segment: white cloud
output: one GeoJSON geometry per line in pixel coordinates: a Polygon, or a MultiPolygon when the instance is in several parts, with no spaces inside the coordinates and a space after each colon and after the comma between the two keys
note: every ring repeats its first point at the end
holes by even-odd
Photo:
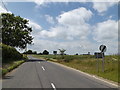
{"type": "Polygon", "coordinates": [[[3,13],[11,13],[9,10],[8,12],[5,8],[4,9],[0,3],[0,14],[3,13]]]}
{"type": "MultiPolygon", "coordinates": [[[[33,21],[28,19],[29,21],[29,26],[32,27],[32,31],[33,29],[32,34],[32,35],[34,38],[35,39],[39,38],[40,36],[39,37],[39,32],[42,31],[42,27],[40,25],[33,21]]],[[[34,44],[34,39],[33,42],[34,44]]]]}
{"type": "Polygon", "coordinates": [[[38,5],[43,5],[45,2],[45,0],[34,0],[34,2],[38,5]]]}
{"type": "MultiPolygon", "coordinates": [[[[47,50],[52,54],[54,50],[58,51],[59,54],[59,50],[57,49],[63,49],[61,48],[66,49],[66,52],[65,53],[69,54],[73,54],[80,53],[78,54],[88,53],[90,51],[92,54],[96,51],[98,51],[98,45],[95,44],[88,41],[75,41],[71,42],[69,41],[63,42],[59,42],[55,41],[45,40],[36,39],[34,40],[35,44],[35,45],[32,46],[33,51],[34,50],[38,50],[36,51],[41,52],[46,49],[47,50]]],[[[27,47],[30,48],[31,48],[31,46],[27,47]]]]}
{"type": "Polygon", "coordinates": [[[101,22],[95,25],[94,28],[88,24],[88,22],[91,18],[93,14],[90,10],[84,9],[86,8],[81,7],[81,8],[76,9],[66,12],[65,12],[58,16],[56,20],[59,22],[55,25],[57,26],[52,27],[48,30],[43,30],[41,26],[34,22],[33,21],[31,26],[34,26],[34,31],[32,32],[36,32],[34,35],[34,44],[33,46],[29,46],[29,48],[33,48],[31,49],[36,50],[39,52],[41,52],[46,49],[50,51],[51,54],[53,52],[51,51],[58,50],[59,48],[63,48],[67,50],[66,52],[67,54],[71,54],[80,53],[78,54],[86,53],[90,51],[92,54],[97,51],[99,52],[99,47],[101,44],[105,44],[107,47],[107,54],[114,54],[118,52],[118,40],[117,42],[118,34],[118,28],[117,24],[118,22],[114,20],[110,20],[112,19],[102,22],[101,22]],[[93,35],[94,42],[88,38],[88,34],[92,39],[92,35],[93,35]],[[91,30],[94,29],[93,31],[91,30]],[[91,35],[92,32],[93,34],[91,35]]]}
{"type": "Polygon", "coordinates": [[[93,2],[93,8],[96,10],[100,13],[102,13],[108,10],[109,7],[111,7],[117,3],[115,2],[93,2]]]}
{"type": "Polygon", "coordinates": [[[7,12],[1,5],[0,8],[0,13],[7,13],[7,12]]]}
{"type": "Polygon", "coordinates": [[[41,3],[44,2],[93,2],[91,1],[98,2],[118,2],[118,0],[41,0],[43,1],[39,0],[3,0],[6,2],[32,2],[37,1],[41,3]]]}
{"type": "Polygon", "coordinates": [[[90,26],[91,25],[87,24],[87,22],[92,16],[93,15],[91,11],[86,9],[82,7],[77,9],[76,9],[66,12],[65,12],[57,17],[58,22],[57,26],[53,27],[48,31],[44,30],[40,32],[40,35],[45,38],[52,38],[66,40],[74,40],[74,39],[79,37],[79,39],[86,39],[86,38],[90,31],[90,26]]]}
{"type": "Polygon", "coordinates": [[[41,30],[42,28],[40,25],[32,21],[29,21],[29,25],[34,29],[37,30],[41,30]]]}
{"type": "Polygon", "coordinates": [[[45,15],[46,19],[47,22],[51,24],[52,24],[56,23],[54,22],[54,18],[53,17],[49,15],[45,15]]]}
{"type": "Polygon", "coordinates": [[[58,17],[58,22],[61,24],[74,25],[84,24],[85,22],[86,21],[87,21],[91,18],[92,14],[92,12],[91,11],[86,9],[87,8],[82,7],[81,8],[75,9],[71,11],[67,12],[65,12],[58,17]],[[74,20],[73,21],[73,19],[74,19],[74,20]]]}
{"type": "Polygon", "coordinates": [[[118,22],[113,20],[106,20],[108,21],[101,22],[96,25],[94,29],[94,40],[95,40],[99,42],[110,42],[117,41],[118,37],[118,22]]]}

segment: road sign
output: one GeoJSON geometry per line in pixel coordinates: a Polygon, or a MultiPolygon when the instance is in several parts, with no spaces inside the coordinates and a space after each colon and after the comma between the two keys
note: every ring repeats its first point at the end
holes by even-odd
{"type": "Polygon", "coordinates": [[[95,58],[103,58],[104,57],[104,53],[99,52],[95,52],[95,54],[94,52],[95,58]],[[102,56],[102,54],[103,54],[103,55],[102,56]]]}
{"type": "Polygon", "coordinates": [[[107,49],[105,45],[101,45],[99,48],[101,52],[104,52],[102,53],[106,52],[107,49]]]}

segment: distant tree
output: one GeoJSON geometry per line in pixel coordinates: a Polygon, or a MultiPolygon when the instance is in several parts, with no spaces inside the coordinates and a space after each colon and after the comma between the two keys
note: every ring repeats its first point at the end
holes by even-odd
{"type": "Polygon", "coordinates": [[[42,53],[38,53],[38,55],[44,55],[42,53]]]}
{"type": "Polygon", "coordinates": [[[1,18],[0,18],[2,22],[2,26],[0,27],[2,30],[2,43],[7,44],[5,45],[9,45],[13,47],[18,47],[22,49],[25,49],[27,44],[31,44],[32,43],[32,39],[33,39],[31,35],[32,29],[32,28],[28,26],[29,22],[28,24],[29,21],[25,19],[20,17],[21,16],[15,16],[14,14],[6,13],[2,13],[1,16],[1,18]]]}
{"type": "Polygon", "coordinates": [[[35,51],[31,53],[36,54],[37,54],[37,51],[35,51]]]}
{"type": "Polygon", "coordinates": [[[32,54],[33,53],[32,50],[29,50],[23,53],[24,54],[32,54]]]}
{"type": "Polygon", "coordinates": [[[64,55],[64,52],[67,50],[63,49],[59,49],[61,55],[64,55]]]}
{"type": "Polygon", "coordinates": [[[74,54],[77,55],[78,55],[78,53],[74,54]]]}
{"type": "Polygon", "coordinates": [[[43,53],[43,55],[48,55],[50,53],[46,50],[44,50],[43,53]]]}
{"type": "Polygon", "coordinates": [[[63,60],[64,58],[64,52],[67,50],[63,49],[59,49],[60,53],[60,54],[62,57],[63,60]]]}
{"type": "Polygon", "coordinates": [[[32,50],[29,50],[25,53],[29,54],[32,54],[32,50]]]}
{"type": "Polygon", "coordinates": [[[57,55],[57,51],[53,51],[53,54],[56,55],[57,55]]]}

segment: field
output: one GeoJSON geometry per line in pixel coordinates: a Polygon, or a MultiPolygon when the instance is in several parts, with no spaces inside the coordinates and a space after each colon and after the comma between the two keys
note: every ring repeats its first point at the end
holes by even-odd
{"type": "Polygon", "coordinates": [[[118,66],[119,59],[117,58],[119,58],[118,55],[113,55],[105,56],[105,69],[103,73],[102,68],[102,59],[97,59],[92,55],[64,55],[64,59],[62,59],[61,55],[32,55],[35,57],[51,61],[59,63],[73,68],[80,70],[84,72],[88,72],[87,73],[96,75],[104,78],[107,79],[117,82],[119,82],[120,84],[120,81],[118,77],[120,77],[118,73],[118,70],[120,71],[120,69],[118,69],[118,66]]]}

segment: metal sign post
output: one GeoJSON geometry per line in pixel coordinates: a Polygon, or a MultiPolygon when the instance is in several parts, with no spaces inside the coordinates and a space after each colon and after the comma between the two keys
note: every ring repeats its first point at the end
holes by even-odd
{"type": "Polygon", "coordinates": [[[100,49],[102,56],[102,71],[103,73],[105,69],[104,66],[105,62],[104,57],[104,52],[106,52],[106,48],[107,49],[105,45],[101,45],[99,49],[100,49]]]}
{"type": "Polygon", "coordinates": [[[99,72],[99,58],[100,58],[104,57],[104,53],[103,52],[103,56],[101,52],[96,52],[94,53],[95,57],[96,59],[97,57],[96,66],[97,70],[96,68],[97,72],[99,72]]]}
{"type": "Polygon", "coordinates": [[[97,55],[97,72],[99,72],[99,65],[98,54],[97,55]]]}
{"type": "Polygon", "coordinates": [[[103,54],[105,53],[102,53],[102,72],[104,72],[104,55],[103,54]]]}

